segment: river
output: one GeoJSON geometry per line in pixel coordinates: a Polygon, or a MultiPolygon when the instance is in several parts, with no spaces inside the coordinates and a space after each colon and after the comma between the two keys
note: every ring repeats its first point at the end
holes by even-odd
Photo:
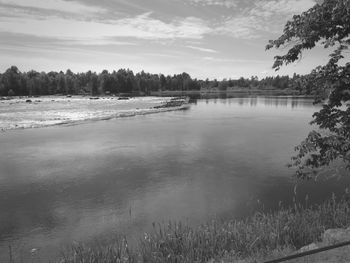
{"type": "MultiPolygon", "coordinates": [[[[290,97],[248,97],[238,98],[198,100],[187,110],[103,121],[89,122],[79,125],[8,131],[0,134],[0,262],[9,261],[9,245],[13,255],[24,262],[46,262],[50,258],[55,259],[59,251],[73,242],[86,242],[118,233],[127,234],[132,240],[151,228],[152,222],[163,222],[179,220],[195,225],[206,222],[212,218],[238,218],[248,215],[257,210],[275,209],[279,204],[290,205],[294,197],[293,170],[286,167],[293,153],[293,148],[312,130],[309,124],[313,112],[317,110],[310,99],[290,97]],[[35,255],[30,253],[31,249],[36,249],[35,255]]],[[[350,180],[334,178],[326,182],[306,182],[297,188],[297,199],[303,201],[307,193],[311,204],[329,197],[332,192],[343,193],[350,180]]]]}

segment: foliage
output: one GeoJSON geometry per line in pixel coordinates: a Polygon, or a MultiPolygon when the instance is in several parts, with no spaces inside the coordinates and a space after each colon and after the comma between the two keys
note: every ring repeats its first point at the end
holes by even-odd
{"type": "Polygon", "coordinates": [[[316,131],[312,131],[300,145],[296,147],[297,155],[292,158],[294,166],[298,167],[296,174],[298,178],[314,178],[323,167],[328,167],[339,160],[344,163],[346,168],[350,170],[350,64],[346,58],[346,52],[350,44],[350,0],[326,0],[300,15],[296,15],[285,26],[283,34],[276,40],[270,41],[266,48],[278,48],[292,44],[287,53],[276,57],[273,67],[277,70],[284,64],[292,63],[301,57],[302,51],[313,48],[318,45],[331,49],[329,62],[323,66],[319,66],[301,80],[301,86],[315,96],[315,103],[323,103],[322,109],[314,114],[312,124],[316,124],[320,129],[316,131]],[[328,99],[323,94],[329,94],[328,99]]]}
{"type": "Polygon", "coordinates": [[[350,202],[344,199],[337,201],[334,197],[321,204],[313,207],[305,207],[297,204],[292,208],[281,208],[277,211],[268,213],[260,212],[244,220],[234,220],[224,221],[214,220],[198,227],[192,227],[181,223],[153,224],[153,231],[146,234],[132,250],[125,237],[121,237],[106,246],[100,245],[93,247],[81,245],[74,245],[71,252],[60,262],[69,263],[81,262],[85,263],[112,262],[214,262],[234,262],[238,259],[257,256],[262,257],[276,250],[291,249],[297,249],[312,242],[319,241],[324,231],[330,228],[345,228],[350,226],[350,202]]]}
{"type": "Polygon", "coordinates": [[[291,78],[288,76],[267,77],[260,80],[256,77],[251,77],[249,80],[242,77],[236,80],[230,79],[225,79],[221,81],[216,80],[200,80],[191,78],[189,74],[185,73],[166,76],[162,74],[151,74],[143,71],[139,73],[135,74],[131,70],[122,69],[110,72],[104,70],[99,74],[89,71],[85,73],[74,73],[69,69],[65,72],[37,72],[33,70],[26,72],[20,72],[17,67],[13,66],[0,75],[0,96],[7,96],[10,89],[18,96],[50,95],[59,94],[84,94],[97,95],[126,93],[136,95],[150,95],[151,92],[158,91],[191,91],[203,89],[217,89],[224,91],[231,87],[235,87],[247,89],[253,88],[258,89],[286,89],[295,87],[293,83],[301,77],[296,75],[291,78]]]}
{"type": "Polygon", "coordinates": [[[15,93],[11,88],[8,92],[8,96],[15,96],[15,93]]]}

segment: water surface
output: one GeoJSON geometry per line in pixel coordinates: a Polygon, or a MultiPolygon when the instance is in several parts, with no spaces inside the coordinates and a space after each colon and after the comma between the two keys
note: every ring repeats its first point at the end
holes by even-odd
{"type": "MultiPolygon", "coordinates": [[[[317,109],[310,99],[286,97],[252,97],[241,98],[198,100],[189,110],[86,123],[81,125],[10,131],[0,134],[0,261],[8,260],[8,246],[27,263],[33,260],[45,262],[49,258],[55,258],[59,248],[77,241],[87,242],[97,237],[107,237],[115,233],[123,233],[135,238],[150,229],[152,222],[165,222],[171,220],[182,220],[192,224],[203,223],[215,217],[223,218],[242,217],[258,209],[274,209],[280,201],[289,205],[294,197],[292,176],[293,171],[285,167],[293,153],[293,147],[305,137],[311,128],[309,124],[313,112],[317,109]],[[31,256],[29,251],[33,248],[40,249],[36,255],[31,256]]],[[[308,192],[310,202],[316,202],[328,197],[331,192],[341,193],[349,185],[347,180],[334,179],[325,183],[310,182],[298,187],[297,198],[302,200],[308,192]]]]}

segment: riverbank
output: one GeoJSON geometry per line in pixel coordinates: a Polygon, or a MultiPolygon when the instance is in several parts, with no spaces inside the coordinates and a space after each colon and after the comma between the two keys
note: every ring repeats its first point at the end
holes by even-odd
{"type": "MultiPolygon", "coordinates": [[[[280,208],[277,212],[258,213],[246,219],[226,221],[214,220],[198,227],[191,227],[181,223],[154,224],[152,233],[146,233],[135,248],[128,246],[127,238],[120,238],[105,246],[89,247],[82,245],[75,245],[69,253],[61,261],[65,263],[82,262],[239,262],[243,263],[261,261],[281,257],[301,251],[342,241],[342,238],[350,237],[340,233],[350,233],[350,230],[340,230],[350,227],[350,202],[344,199],[337,201],[333,198],[321,204],[310,208],[298,206],[291,208],[280,208]],[[308,245],[317,242],[317,244],[308,245]]],[[[308,258],[309,262],[348,262],[350,254],[348,247],[336,251],[326,252],[308,258]]],[[[291,262],[304,262],[304,258],[291,262]]]]}
{"type": "Polygon", "coordinates": [[[127,98],[107,97],[59,96],[49,96],[45,97],[38,97],[34,98],[20,97],[9,99],[4,99],[0,101],[0,130],[4,131],[6,130],[43,127],[66,124],[76,124],[84,121],[103,120],[114,118],[134,116],[183,109],[185,105],[178,105],[171,107],[164,107],[171,99],[171,97],[147,97],[127,98]]]}

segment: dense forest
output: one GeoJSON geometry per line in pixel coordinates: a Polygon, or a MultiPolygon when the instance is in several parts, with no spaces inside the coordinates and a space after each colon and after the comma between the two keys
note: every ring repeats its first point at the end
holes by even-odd
{"type": "Polygon", "coordinates": [[[119,94],[150,95],[152,91],[184,91],[207,90],[215,89],[223,91],[234,88],[247,89],[279,89],[283,90],[287,89],[300,90],[303,85],[303,76],[295,74],[293,77],[285,76],[267,77],[260,80],[256,77],[235,79],[211,80],[208,79],[204,80],[192,79],[190,75],[186,73],[166,76],[162,74],[153,74],[142,72],[135,74],[130,69],[120,69],[117,71],[108,72],[106,69],[99,73],[89,71],[85,73],[74,73],[69,69],[65,72],[39,72],[32,70],[28,72],[21,72],[16,66],[12,66],[0,75],[0,96],[33,96],[40,95],[69,94],[73,95],[78,94],[100,95],[107,94],[119,94]]]}

